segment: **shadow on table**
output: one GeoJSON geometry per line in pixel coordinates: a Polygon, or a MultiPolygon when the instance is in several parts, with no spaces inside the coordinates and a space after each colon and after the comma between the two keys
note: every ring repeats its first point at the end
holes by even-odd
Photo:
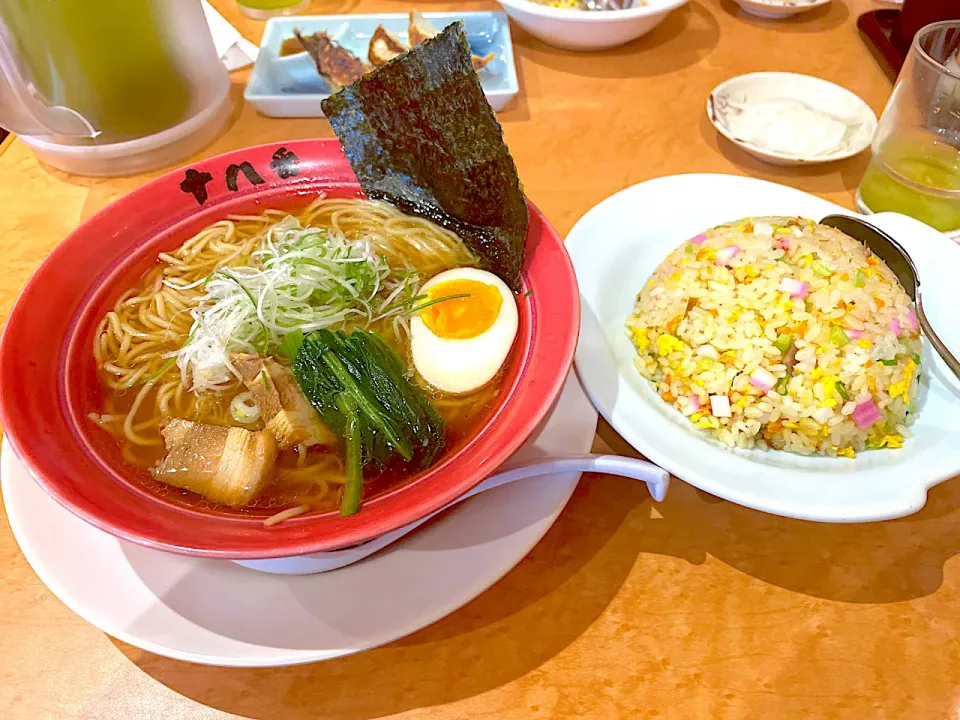
{"type": "MultiPolygon", "coordinates": [[[[662,519],[652,520],[644,529],[641,550],[653,546],[656,552],[702,562],[708,555],[756,579],[795,592],[835,601],[854,603],[901,602],[929,595],[941,587],[944,564],[960,552],[960,477],[930,489],[926,506],[913,516],[885,522],[849,524],[828,524],[778,517],[721,500],[675,480],[666,503],[656,506],[662,519]]],[[[637,455],[603,420],[597,433],[618,453],[637,455]]]]}
{"type": "Polygon", "coordinates": [[[334,720],[364,720],[422,707],[435,706],[479,695],[530,673],[575,641],[601,614],[620,589],[640,551],[655,551],[656,540],[647,543],[645,528],[651,521],[650,499],[644,484],[619,478],[586,476],[557,522],[528,556],[490,589],[452,615],[402,640],[355,655],[306,666],[277,669],[232,669],[198,666],[171,660],[115,643],[139,668],[173,690],[202,704],[247,717],[292,719],[322,717],[334,720]]]}
{"type": "Polygon", "coordinates": [[[871,156],[868,149],[849,159],[824,164],[801,166],[780,166],[760,161],[725,138],[714,127],[704,111],[700,116],[699,125],[700,133],[708,145],[722,155],[746,175],[752,177],[759,177],[784,184],[809,193],[818,194],[841,192],[854,193],[868,166],[871,156]]]}
{"type": "Polygon", "coordinates": [[[632,78],[656,76],[676,71],[694,65],[712,52],[720,38],[720,27],[712,13],[701,2],[693,2],[670,13],[656,28],[646,35],[619,47],[593,52],[570,51],[549,46],[518,27],[512,26],[515,51],[519,58],[533,60],[536,64],[573,75],[589,77],[632,78]],[[595,59],[612,59],[618,62],[596,62],[595,59]]]}
{"type": "Polygon", "coordinates": [[[822,32],[840,27],[848,20],[850,13],[843,0],[833,0],[827,5],[803,12],[788,18],[780,19],[761,18],[746,12],[733,0],[720,0],[719,5],[724,12],[750,25],[767,30],[773,30],[786,33],[807,33],[822,32]]]}

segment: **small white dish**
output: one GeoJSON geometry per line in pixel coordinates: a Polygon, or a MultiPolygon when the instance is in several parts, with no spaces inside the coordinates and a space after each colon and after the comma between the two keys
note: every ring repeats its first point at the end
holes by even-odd
{"type": "Polygon", "coordinates": [[[706,111],[709,119],[719,133],[746,152],[768,163],[789,166],[825,163],[849,158],[867,149],[876,130],[878,121],[875,113],[863,100],[853,93],[835,84],[819,78],[800,74],[776,72],[758,72],[734,77],[717,86],[707,98],[706,111]],[[779,147],[763,146],[750,139],[738,136],[738,124],[744,113],[756,111],[775,103],[788,103],[801,106],[822,114],[846,126],[841,139],[833,148],[814,151],[806,150],[805,139],[798,134],[785,136],[780,128],[779,147]]]}
{"type": "Polygon", "coordinates": [[[505,13],[519,26],[548,45],[564,49],[579,51],[594,51],[618,46],[639,38],[654,29],[672,11],[686,4],[690,0],[647,0],[642,4],[637,0],[634,7],[622,10],[600,11],[588,11],[550,7],[528,0],[498,0],[505,13]]]}
{"type": "MultiPolygon", "coordinates": [[[[109,635],[149,652],[189,662],[235,667],[275,667],[313,662],[355,653],[401,638],[448,615],[483,592],[515,566],[551,528],[579,481],[579,473],[532,478],[483,493],[450,510],[446,515],[368,559],[339,570],[316,575],[273,575],[243,568],[233,562],[166,553],[125,542],[91,526],[57,503],[34,480],[5,443],[0,458],[3,501],[13,534],[30,565],[45,584],[71,610],[109,635]]],[[[551,415],[512,460],[590,451],[598,417],[572,371],[551,415]]]]}
{"type": "Polygon", "coordinates": [[[829,4],[832,0],[736,0],[737,4],[746,12],[755,16],[767,19],[781,19],[793,16],[829,4]]]}
{"type": "MultiPolygon", "coordinates": [[[[408,41],[408,14],[383,14],[361,15],[327,15],[271,18],[266,23],[258,57],[243,97],[265,115],[272,117],[324,117],[320,101],[332,94],[329,85],[319,74],[313,61],[307,53],[301,53],[280,57],[282,42],[293,37],[295,29],[307,34],[324,31],[345,48],[366,62],[370,39],[378,25],[383,24],[384,28],[404,41],[408,41]]],[[[478,73],[486,97],[494,111],[502,111],[519,92],[519,87],[508,20],[501,12],[443,12],[423,14],[439,30],[458,20],[463,21],[465,33],[474,53],[483,56],[490,52],[495,54],[495,59],[478,73]]]]}
{"type": "MultiPolygon", "coordinates": [[[[658,397],[632,364],[637,353],[625,334],[624,323],[644,282],[665,257],[687,238],[718,224],[748,216],[797,215],[818,220],[829,214],[851,212],[802,191],[754,179],[721,175],[683,175],[656,179],[631,187],[601,202],[580,219],[565,241],[579,277],[583,320],[575,365],[589,396],[605,418],[638,451],[679,478],[713,495],[773,514],[827,522],[852,522],[888,519],[912,514],[924,505],[929,487],[960,474],[960,385],[930,347],[924,348],[922,406],[903,449],[860,452],[855,459],[808,457],[773,450],[731,450],[709,439],[658,397]]],[[[955,322],[956,267],[960,267],[960,247],[926,225],[901,215],[886,213],[872,216],[869,220],[892,235],[907,249],[918,268],[931,321],[955,355],[960,348],[960,323],[955,322]]]]}

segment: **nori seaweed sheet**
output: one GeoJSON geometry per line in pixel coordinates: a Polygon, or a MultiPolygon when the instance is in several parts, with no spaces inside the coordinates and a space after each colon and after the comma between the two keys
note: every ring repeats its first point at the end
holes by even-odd
{"type": "Polygon", "coordinates": [[[411,214],[429,219],[456,233],[480,258],[487,269],[499,275],[514,290],[518,292],[528,220],[527,207],[515,165],[504,142],[502,130],[481,89],[461,22],[456,22],[437,35],[377,69],[322,102],[322,106],[366,195],[370,198],[384,200],[411,214]]]}

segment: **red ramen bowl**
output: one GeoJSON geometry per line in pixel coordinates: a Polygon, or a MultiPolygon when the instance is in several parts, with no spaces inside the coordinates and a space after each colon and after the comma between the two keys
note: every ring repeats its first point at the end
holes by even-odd
{"type": "Polygon", "coordinates": [[[65,507],[95,526],[118,537],[153,548],[192,555],[234,559],[270,558],[333,550],[366,541],[426,516],[473,488],[515,452],[548,413],[570,369],[579,329],[579,299],[573,267],[559,237],[536,207],[531,206],[522,292],[518,299],[520,326],[498,400],[477,432],[446,452],[439,462],[402,485],[365,501],[359,514],[341,519],[335,512],[307,514],[266,528],[262,516],[196,503],[177,491],[158,495],[148,473],[125,462],[117,441],[87,417],[101,406],[104,395],[91,349],[98,321],[157,260],[158,253],[174,249],[204,227],[230,214],[257,212],[264,208],[298,209],[322,190],[332,197],[362,197],[360,187],[336,140],[314,140],[251,148],[208,159],[155,180],[108,206],[65,239],[31,278],[10,315],[0,345],[0,415],[9,443],[39,484],[65,507]]]}

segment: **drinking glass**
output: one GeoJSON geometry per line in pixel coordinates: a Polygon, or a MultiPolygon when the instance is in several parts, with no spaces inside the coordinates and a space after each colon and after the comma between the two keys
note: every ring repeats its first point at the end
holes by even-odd
{"type": "Polygon", "coordinates": [[[238,6],[241,13],[248,17],[259,20],[263,20],[273,16],[282,15],[292,15],[302,12],[308,8],[311,0],[237,0],[238,6]]]}
{"type": "Polygon", "coordinates": [[[858,189],[857,200],[861,210],[873,212],[894,211],[914,217],[941,231],[948,232],[960,230],[960,21],[945,21],[928,25],[917,32],[892,94],[882,115],[872,143],[873,158],[858,189]]]}

